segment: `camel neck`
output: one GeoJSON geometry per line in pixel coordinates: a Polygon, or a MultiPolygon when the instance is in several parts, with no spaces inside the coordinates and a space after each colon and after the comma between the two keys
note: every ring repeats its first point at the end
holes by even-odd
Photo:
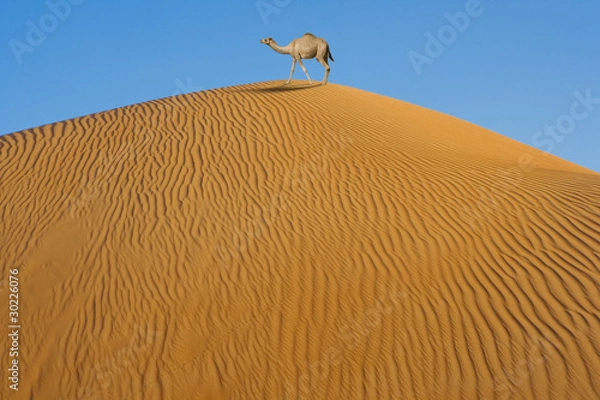
{"type": "Polygon", "coordinates": [[[289,48],[288,50],[289,45],[283,47],[278,45],[278,44],[274,42],[272,43],[271,44],[271,48],[275,51],[281,54],[289,54],[289,48]]]}

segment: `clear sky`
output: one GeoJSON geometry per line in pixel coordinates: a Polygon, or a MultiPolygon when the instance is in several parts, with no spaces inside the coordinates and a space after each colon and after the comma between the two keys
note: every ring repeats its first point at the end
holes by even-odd
{"type": "MultiPolygon", "coordinates": [[[[87,0],[12,0],[3,2],[0,23],[0,134],[180,93],[260,81],[288,78],[291,57],[278,54],[258,42],[262,37],[273,37],[281,46],[308,31],[327,39],[336,62],[332,64],[330,82],[356,87],[448,113],[600,172],[600,22],[600,3],[596,0],[541,0],[519,1],[481,0],[381,0],[369,1],[341,0],[217,0],[213,1],[87,0]]],[[[324,70],[313,59],[305,63],[313,79],[320,80],[324,70]]],[[[304,79],[301,69],[297,68],[295,78],[304,79]]]]}

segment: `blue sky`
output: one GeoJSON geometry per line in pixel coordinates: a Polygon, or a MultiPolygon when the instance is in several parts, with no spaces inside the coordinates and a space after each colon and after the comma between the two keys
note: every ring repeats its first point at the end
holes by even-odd
{"type": "MultiPolygon", "coordinates": [[[[308,31],[327,39],[334,57],[330,81],[378,93],[451,114],[589,168],[600,172],[600,53],[597,46],[600,41],[600,4],[595,0],[532,0],[525,2],[490,0],[410,0],[396,1],[277,0],[161,1],[71,0],[4,1],[0,23],[0,135],[95,112],[181,93],[251,82],[287,78],[292,59],[277,54],[258,42],[263,37],[274,37],[281,46],[308,31]]],[[[305,63],[312,78],[320,81],[324,70],[313,59],[305,63]]],[[[298,67],[295,78],[305,79],[298,67]]]]}

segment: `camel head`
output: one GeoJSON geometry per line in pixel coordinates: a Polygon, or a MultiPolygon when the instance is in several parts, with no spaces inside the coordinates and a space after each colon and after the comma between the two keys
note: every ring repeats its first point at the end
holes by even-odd
{"type": "Polygon", "coordinates": [[[261,41],[259,42],[267,45],[271,45],[270,44],[275,42],[272,38],[269,37],[269,38],[259,40],[261,41]]]}

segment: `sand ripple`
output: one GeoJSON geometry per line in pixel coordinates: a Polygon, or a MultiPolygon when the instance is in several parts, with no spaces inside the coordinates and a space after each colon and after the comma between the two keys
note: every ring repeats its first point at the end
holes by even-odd
{"type": "MultiPolygon", "coordinates": [[[[305,87],[301,83],[284,88],[279,81],[233,87],[166,98],[31,129],[0,138],[0,239],[2,279],[10,268],[20,268],[22,341],[20,398],[35,399],[335,399],[477,399],[587,399],[600,398],[600,175],[463,121],[410,104],[339,85],[305,87]]],[[[9,296],[6,283],[0,287],[3,305],[9,296]]],[[[2,360],[8,360],[8,346],[1,346],[2,360]]],[[[10,395],[5,381],[1,398],[10,395]]]]}

